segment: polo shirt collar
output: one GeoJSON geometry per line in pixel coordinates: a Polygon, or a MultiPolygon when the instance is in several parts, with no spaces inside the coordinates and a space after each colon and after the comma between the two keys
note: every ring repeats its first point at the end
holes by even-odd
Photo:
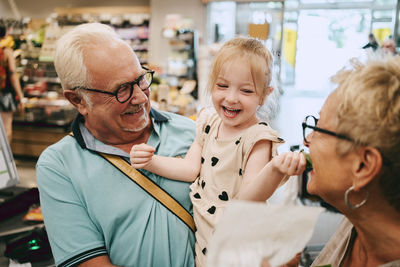
{"type": "Polygon", "coordinates": [[[79,145],[80,145],[82,149],[86,149],[86,145],[83,138],[80,128],[80,124],[83,123],[84,123],[84,117],[82,114],[78,113],[78,114],[74,120],[73,121],[71,126],[72,130],[72,132],[79,145]]]}
{"type": "MultiPolygon", "coordinates": [[[[82,149],[86,149],[87,147],[86,143],[85,143],[80,127],[81,122],[83,124],[85,120],[84,121],[84,117],[82,114],[78,113],[78,114],[72,123],[71,127],[75,138],[82,149]]],[[[150,116],[153,120],[154,124],[158,123],[167,122],[169,118],[162,114],[158,111],[152,108],[151,108],[150,112],[150,116]]],[[[156,127],[155,125],[152,127],[156,127]]]]}
{"type": "Polygon", "coordinates": [[[158,111],[152,108],[151,108],[150,112],[150,116],[155,119],[153,120],[156,122],[166,122],[170,119],[169,118],[162,114],[158,111]]]}

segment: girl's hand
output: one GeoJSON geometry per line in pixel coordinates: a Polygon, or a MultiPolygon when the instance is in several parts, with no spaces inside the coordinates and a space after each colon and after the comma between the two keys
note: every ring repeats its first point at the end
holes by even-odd
{"type": "Polygon", "coordinates": [[[146,167],[150,164],[155,151],[155,148],[144,143],[137,145],[133,145],[131,150],[130,153],[130,159],[132,167],[137,169],[146,167]]]}
{"type": "Polygon", "coordinates": [[[303,153],[295,152],[286,152],[274,157],[272,160],[274,165],[277,170],[283,174],[291,176],[296,175],[300,175],[304,172],[306,165],[306,159],[303,153]]]}

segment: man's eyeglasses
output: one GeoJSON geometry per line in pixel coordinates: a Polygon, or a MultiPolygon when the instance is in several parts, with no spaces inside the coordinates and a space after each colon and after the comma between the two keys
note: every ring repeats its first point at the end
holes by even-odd
{"type": "Polygon", "coordinates": [[[121,103],[124,103],[130,99],[133,93],[134,89],[134,85],[136,85],[143,91],[147,90],[150,86],[153,80],[153,77],[154,71],[143,67],[146,71],[145,73],[140,76],[135,80],[134,81],[125,83],[119,86],[116,90],[112,92],[96,89],[89,88],[80,86],[73,87],[71,90],[81,89],[84,90],[100,93],[108,94],[116,97],[116,100],[121,103]]]}
{"type": "Polygon", "coordinates": [[[318,120],[318,119],[311,115],[307,115],[309,116],[306,116],[302,124],[303,132],[303,138],[306,143],[310,143],[310,140],[306,138],[309,136],[312,131],[316,131],[324,133],[342,139],[349,141],[354,142],[354,139],[344,135],[336,133],[332,131],[317,127],[316,127],[318,120]]]}

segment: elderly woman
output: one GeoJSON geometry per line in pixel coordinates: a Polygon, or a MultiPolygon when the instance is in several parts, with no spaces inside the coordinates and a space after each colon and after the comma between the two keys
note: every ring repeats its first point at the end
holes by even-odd
{"type": "Polygon", "coordinates": [[[338,83],[338,88],[328,97],[320,113],[320,119],[308,115],[303,124],[305,143],[309,148],[313,166],[307,188],[310,193],[317,194],[344,214],[344,221],[315,261],[312,266],[400,266],[400,56],[391,56],[386,58],[370,60],[365,64],[354,62],[351,70],[342,70],[332,79],[338,83]]]}

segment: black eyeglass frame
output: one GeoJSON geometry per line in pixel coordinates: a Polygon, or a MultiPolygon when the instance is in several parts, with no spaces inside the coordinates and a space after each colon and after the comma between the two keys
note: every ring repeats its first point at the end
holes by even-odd
{"type": "Polygon", "coordinates": [[[153,76],[155,71],[145,68],[147,67],[142,67],[146,72],[133,81],[121,84],[118,87],[115,91],[111,92],[103,90],[90,88],[85,87],[81,86],[77,86],[70,89],[73,90],[80,89],[94,92],[106,94],[114,96],[119,103],[124,103],[128,101],[132,96],[134,89],[134,85],[136,84],[143,91],[147,90],[151,85],[153,81],[153,76]],[[121,102],[118,98],[118,91],[122,88],[129,84],[130,86],[130,92],[129,96],[126,100],[122,101],[121,102]],[[152,74],[151,75],[151,82],[150,82],[148,87],[144,89],[139,86],[139,81],[148,73],[152,74]]]}
{"type": "Polygon", "coordinates": [[[321,132],[338,138],[341,139],[346,140],[351,142],[355,142],[355,140],[345,135],[341,134],[325,129],[310,125],[309,125],[305,122],[311,117],[314,119],[315,123],[315,125],[317,125],[318,119],[315,117],[311,115],[307,115],[302,123],[303,133],[303,139],[305,143],[309,143],[306,138],[306,128],[309,128],[315,131],[321,132]]]}
{"type": "MultiPolygon", "coordinates": [[[[355,140],[345,135],[336,133],[332,131],[317,127],[306,124],[307,118],[312,117],[315,121],[315,125],[317,124],[318,120],[318,119],[311,115],[307,115],[302,123],[303,133],[303,139],[305,143],[310,143],[306,138],[305,129],[308,128],[315,130],[313,131],[318,131],[329,135],[334,136],[340,139],[346,140],[354,143],[358,143],[355,140]]],[[[394,163],[384,155],[383,154],[378,148],[380,152],[383,160],[383,164],[387,166],[390,166],[394,163]]],[[[359,145],[367,145],[362,143],[359,145]]]]}

